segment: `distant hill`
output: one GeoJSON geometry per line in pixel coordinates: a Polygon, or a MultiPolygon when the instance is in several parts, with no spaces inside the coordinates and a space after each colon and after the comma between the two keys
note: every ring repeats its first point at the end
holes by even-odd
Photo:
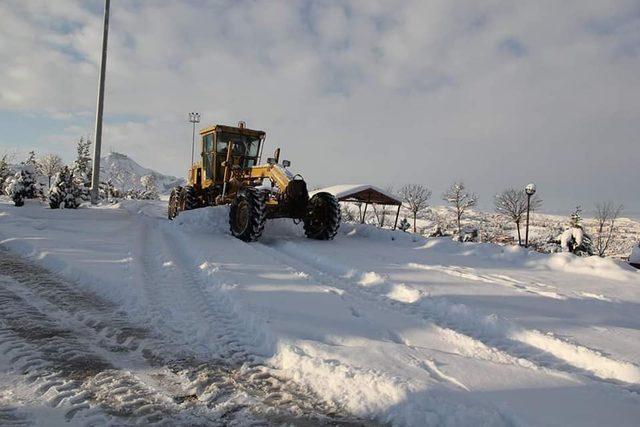
{"type": "Polygon", "coordinates": [[[178,185],[185,185],[185,179],[169,175],[166,175],[142,166],[125,154],[115,152],[111,152],[110,154],[101,158],[101,163],[100,168],[102,181],[111,181],[116,188],[120,188],[125,187],[125,191],[132,188],[141,188],[140,179],[146,175],[151,175],[155,176],[158,190],[161,194],[170,192],[171,188],[178,185]]]}

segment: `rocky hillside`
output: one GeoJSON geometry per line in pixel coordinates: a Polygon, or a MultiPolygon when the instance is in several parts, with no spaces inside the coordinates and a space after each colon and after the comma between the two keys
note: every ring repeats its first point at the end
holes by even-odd
{"type": "Polygon", "coordinates": [[[101,179],[104,181],[111,181],[116,188],[127,191],[132,188],[141,188],[140,179],[146,175],[153,175],[156,179],[158,190],[161,194],[170,192],[171,188],[177,185],[184,185],[184,178],[178,178],[174,176],[166,175],[142,166],[127,155],[115,152],[111,152],[110,154],[101,158],[101,179]]]}

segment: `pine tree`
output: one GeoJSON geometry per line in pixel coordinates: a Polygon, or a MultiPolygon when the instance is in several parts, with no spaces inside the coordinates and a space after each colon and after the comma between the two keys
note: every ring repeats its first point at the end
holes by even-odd
{"type": "Polygon", "coordinates": [[[574,211],[570,216],[570,227],[575,228],[582,228],[582,209],[580,205],[578,205],[574,211]]]}
{"type": "Polygon", "coordinates": [[[16,207],[24,205],[24,199],[35,198],[38,193],[35,180],[32,172],[26,167],[17,173],[6,187],[5,192],[7,196],[11,197],[16,207]]]}
{"type": "Polygon", "coordinates": [[[90,151],[92,142],[88,139],[81,137],[78,142],[76,150],[77,152],[76,158],[73,165],[72,172],[76,179],[82,180],[85,183],[89,183],[92,171],[92,164],[91,166],[92,159],[90,151]]]}
{"type": "Polygon", "coordinates": [[[101,181],[99,184],[99,198],[103,200],[109,201],[111,198],[115,196],[114,191],[114,187],[111,183],[110,181],[104,182],[106,181],[101,181]]]}
{"type": "Polygon", "coordinates": [[[74,177],[73,173],[65,166],[61,171],[56,174],[48,195],[49,205],[51,209],[60,209],[64,208],[69,209],[77,209],[83,201],[83,190],[74,177]]]}
{"type": "Polygon", "coordinates": [[[581,206],[577,206],[573,213],[570,215],[569,226],[560,236],[560,243],[563,251],[570,252],[579,256],[590,256],[594,254],[591,236],[586,233],[582,225],[582,211],[581,206]]]}
{"type": "Polygon", "coordinates": [[[0,193],[4,192],[5,183],[12,174],[11,168],[9,162],[9,154],[4,153],[0,158],[0,193]]]}
{"type": "Polygon", "coordinates": [[[410,222],[406,219],[408,218],[403,218],[398,225],[398,229],[399,229],[402,231],[406,232],[411,226],[410,222]]]}

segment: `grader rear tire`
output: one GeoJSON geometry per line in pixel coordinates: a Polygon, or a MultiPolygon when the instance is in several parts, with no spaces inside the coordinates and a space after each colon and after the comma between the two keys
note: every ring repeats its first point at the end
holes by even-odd
{"type": "Polygon", "coordinates": [[[305,235],[309,238],[319,240],[330,240],[334,238],[338,231],[341,219],[341,213],[339,204],[335,196],[329,193],[322,192],[316,194],[309,200],[307,216],[303,219],[305,235]]]}
{"type": "Polygon", "coordinates": [[[266,218],[266,207],[264,194],[256,189],[251,187],[241,190],[233,201],[230,207],[229,218],[230,230],[232,235],[246,242],[250,242],[258,240],[262,234],[266,218]]]}

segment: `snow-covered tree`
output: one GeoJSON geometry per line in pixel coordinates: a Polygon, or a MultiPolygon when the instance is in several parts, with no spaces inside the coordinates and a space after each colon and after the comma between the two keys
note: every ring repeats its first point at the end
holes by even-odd
{"type": "Polygon", "coordinates": [[[50,188],[48,196],[49,205],[51,209],[60,209],[64,208],[71,209],[77,209],[84,200],[83,193],[83,189],[81,185],[66,165],[55,175],[52,186],[50,188]]]}
{"type": "Polygon", "coordinates": [[[92,162],[91,149],[92,141],[81,137],[78,142],[76,148],[76,157],[71,172],[76,180],[80,180],[88,186],[90,182],[92,170],[92,162]]]}
{"type": "Polygon", "coordinates": [[[457,237],[457,241],[458,240],[462,242],[477,242],[479,237],[479,232],[478,228],[469,226],[465,226],[462,230],[457,237]]]}
{"type": "Polygon", "coordinates": [[[461,236],[461,220],[465,212],[470,208],[476,205],[478,200],[477,196],[473,193],[467,192],[464,183],[459,182],[453,184],[443,195],[443,200],[447,201],[455,210],[457,225],[458,235],[461,236]]]}
{"type": "Polygon", "coordinates": [[[30,168],[25,166],[23,169],[16,173],[5,188],[5,194],[11,198],[16,206],[20,206],[24,205],[24,199],[35,198],[38,193],[35,180],[34,175],[30,168]]]}
{"type": "Polygon", "coordinates": [[[10,154],[6,153],[2,153],[0,156],[0,193],[4,193],[5,189],[5,181],[8,185],[8,180],[13,174],[10,163],[11,159],[10,154]]]}
{"type": "Polygon", "coordinates": [[[398,225],[398,229],[405,232],[411,227],[411,225],[407,219],[408,218],[403,218],[398,225]]]}
{"type": "MultiPolygon", "coordinates": [[[[511,188],[509,188],[496,195],[494,203],[496,212],[502,216],[515,223],[517,229],[518,243],[520,246],[522,243],[520,225],[527,211],[527,194],[522,190],[518,190],[511,188]]],[[[541,201],[535,194],[530,201],[530,210],[533,211],[537,210],[541,205],[541,201]]]]}
{"type": "Polygon", "coordinates": [[[81,193],[80,196],[84,202],[90,200],[90,193],[92,169],[92,159],[91,150],[92,140],[82,137],[77,141],[76,152],[76,158],[70,170],[69,171],[81,193]]]}
{"type": "Polygon", "coordinates": [[[613,202],[606,202],[602,203],[596,203],[595,216],[597,223],[596,227],[595,246],[597,253],[600,257],[604,257],[612,241],[615,229],[615,223],[623,209],[623,205],[614,206],[613,202]]]}
{"type": "Polygon", "coordinates": [[[570,252],[579,256],[590,256],[594,254],[592,246],[592,239],[584,230],[582,223],[582,211],[581,206],[578,205],[570,217],[569,225],[559,237],[561,247],[564,252],[570,252]]]}
{"type": "Polygon", "coordinates": [[[428,207],[428,200],[430,199],[432,192],[426,187],[419,184],[410,184],[402,187],[399,191],[399,193],[403,201],[405,207],[412,213],[413,219],[413,232],[416,233],[417,231],[416,223],[417,215],[428,207]]]}
{"type": "Polygon", "coordinates": [[[22,166],[23,165],[29,166],[32,170],[36,170],[37,169],[37,165],[36,154],[34,150],[32,150],[28,152],[26,160],[22,162],[22,166]]]}
{"type": "Polygon", "coordinates": [[[120,193],[116,189],[110,181],[102,182],[99,185],[99,195],[100,199],[103,199],[109,201],[113,198],[121,197],[120,193]]]}
{"type": "Polygon", "coordinates": [[[54,175],[62,170],[63,165],[64,166],[62,158],[56,154],[46,154],[39,159],[37,163],[37,168],[40,173],[48,178],[48,187],[51,188],[51,180],[54,175]]]}
{"type": "Polygon", "coordinates": [[[143,187],[142,196],[141,198],[149,200],[155,200],[159,198],[158,193],[156,182],[156,178],[154,175],[150,174],[141,177],[140,182],[143,187]]]}

